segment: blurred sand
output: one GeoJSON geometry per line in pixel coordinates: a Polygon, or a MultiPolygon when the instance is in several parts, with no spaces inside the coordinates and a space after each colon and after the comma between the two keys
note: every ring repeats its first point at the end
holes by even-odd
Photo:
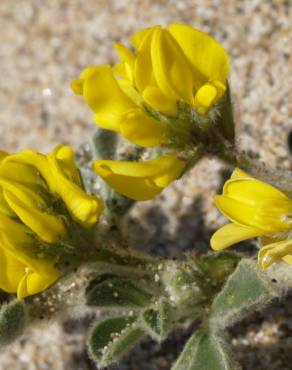
{"type": "MultiPolygon", "coordinates": [[[[111,42],[118,40],[126,43],[131,34],[139,28],[155,24],[164,25],[171,22],[184,22],[211,34],[219,40],[230,54],[232,62],[231,82],[241,147],[246,150],[259,153],[262,160],[270,165],[291,169],[292,165],[287,146],[287,136],[292,128],[292,58],[291,54],[292,34],[292,0],[265,1],[261,0],[187,0],[183,1],[109,0],[0,0],[0,64],[1,68],[0,91],[0,127],[1,149],[12,151],[27,147],[45,152],[58,143],[70,144],[76,147],[94,131],[92,115],[83,102],[70,91],[69,84],[87,64],[112,63],[116,58],[111,42]]],[[[153,243],[158,243],[171,254],[176,254],[175,246],[180,245],[180,251],[192,248],[197,240],[207,243],[211,229],[215,229],[223,220],[214,208],[212,197],[218,189],[219,174],[223,166],[215,161],[204,161],[193,171],[191,176],[175,184],[156,200],[136,207],[132,213],[134,224],[138,219],[148,231],[149,239],[143,241],[145,248],[154,249],[153,243]]],[[[82,356],[84,337],[81,333],[65,334],[58,324],[45,328],[37,328],[27,332],[23,338],[0,354],[0,370],[77,370],[89,369],[91,365],[82,356]]],[[[245,370],[265,369],[291,370],[291,326],[286,335],[281,338],[281,316],[272,320],[268,327],[260,323],[255,327],[242,329],[233,344],[243,362],[249,360],[245,370]],[[251,340],[252,332],[263,332],[255,340],[251,340]],[[259,348],[269,348],[266,340],[276,344],[268,351],[259,348]],[[263,356],[267,352],[272,353],[272,358],[263,356]]],[[[169,369],[169,363],[173,358],[162,355],[159,363],[157,351],[153,350],[146,368],[156,370],[169,369]]],[[[122,362],[118,368],[128,370],[145,369],[133,356],[133,362],[122,362]]],[[[292,315],[287,306],[284,315],[292,315]]]]}

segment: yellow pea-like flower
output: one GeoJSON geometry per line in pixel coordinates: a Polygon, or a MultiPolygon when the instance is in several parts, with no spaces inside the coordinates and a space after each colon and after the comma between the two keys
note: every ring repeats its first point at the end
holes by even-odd
{"type": "Polygon", "coordinates": [[[178,105],[183,102],[188,105],[198,113],[204,115],[219,101],[226,91],[226,82],[230,68],[228,55],[220,44],[210,36],[191,27],[181,24],[171,24],[164,28],[156,26],[138,31],[131,39],[134,51],[119,43],[115,43],[116,50],[121,59],[114,67],[106,65],[88,67],[81,74],[79,79],[72,82],[71,86],[75,93],[82,95],[89,106],[94,112],[94,121],[103,128],[119,132],[135,144],[148,147],[165,143],[168,135],[167,124],[167,118],[178,116],[178,105]],[[146,107],[152,109],[156,114],[150,114],[146,107]]]}
{"type": "Polygon", "coordinates": [[[6,208],[10,212],[12,217],[16,217],[42,240],[49,243],[56,243],[66,232],[64,223],[61,218],[51,212],[50,207],[42,192],[46,193],[46,184],[39,174],[37,168],[34,167],[32,162],[25,164],[18,160],[18,154],[8,155],[0,162],[0,174],[1,208],[6,208]]]}
{"type": "MultiPolygon", "coordinates": [[[[102,202],[98,197],[89,195],[83,190],[78,170],[75,163],[74,154],[73,150],[67,146],[57,146],[52,153],[45,155],[29,150],[25,150],[18,154],[8,157],[5,161],[14,162],[24,165],[32,171],[37,171],[38,181],[42,181],[51,193],[59,196],[65,204],[73,219],[74,219],[83,226],[90,226],[97,222],[103,210],[103,206],[102,202]]],[[[0,184],[1,182],[1,166],[0,168],[0,184]]]]}
{"type": "Polygon", "coordinates": [[[89,195],[82,189],[80,177],[74,159],[74,152],[70,147],[58,146],[52,153],[48,155],[48,161],[55,184],[54,185],[56,193],[61,197],[73,219],[74,219],[84,227],[89,227],[95,224],[98,220],[104,208],[102,201],[96,196],[89,195]]]}
{"type": "Polygon", "coordinates": [[[60,277],[60,272],[54,266],[54,261],[50,260],[43,260],[32,258],[29,254],[35,243],[35,241],[28,231],[27,227],[19,221],[14,218],[9,217],[0,213],[0,289],[10,293],[17,293],[18,299],[22,299],[29,295],[38,293],[46,289],[60,277]]]}
{"type": "Polygon", "coordinates": [[[219,209],[232,223],[226,225],[219,229],[211,238],[211,247],[216,250],[221,250],[241,241],[256,237],[260,237],[263,245],[260,250],[258,256],[259,265],[264,269],[268,267],[273,263],[282,260],[292,265],[292,199],[278,189],[262,181],[251,177],[239,169],[236,169],[229,180],[225,184],[223,190],[223,194],[215,197],[215,203],[219,209]]]}
{"type": "Polygon", "coordinates": [[[122,83],[123,81],[115,79],[113,71],[111,67],[107,65],[101,65],[103,66],[89,67],[81,74],[80,80],[72,82],[71,86],[75,92],[82,95],[89,106],[94,112],[94,120],[100,127],[122,133],[128,139],[136,144],[149,147],[160,144],[163,140],[164,132],[162,124],[145,113],[136,101],[132,101],[132,96],[135,91],[131,86],[122,83]],[[139,132],[140,128],[143,132],[142,136],[139,132]]]}
{"type": "Polygon", "coordinates": [[[62,273],[55,268],[55,259],[47,256],[43,252],[37,253],[39,246],[60,243],[68,238],[68,225],[72,224],[76,228],[78,223],[83,227],[90,227],[97,222],[103,209],[103,204],[98,197],[87,194],[83,189],[78,169],[75,163],[73,150],[66,146],[57,146],[51,154],[45,155],[29,150],[25,150],[18,154],[10,154],[0,151],[0,288],[7,292],[16,293],[19,299],[43,291],[57,280],[62,273]]]}
{"type": "MultiPolygon", "coordinates": [[[[60,276],[60,272],[54,267],[54,263],[50,260],[42,260],[31,258],[25,253],[25,249],[35,242],[28,236],[25,230],[22,231],[22,239],[21,236],[20,225],[14,225],[11,231],[17,234],[17,237],[7,234],[7,232],[0,232],[0,289],[1,289],[9,293],[17,293],[18,300],[30,295],[36,294],[46,289],[56,281],[60,276]]],[[[0,221],[4,221],[2,217],[0,221]]]]}
{"type": "Polygon", "coordinates": [[[177,154],[173,153],[143,162],[135,162],[104,160],[96,160],[93,165],[96,173],[100,176],[113,188],[118,192],[132,199],[139,201],[143,201],[151,199],[161,193],[163,189],[179,176],[185,167],[186,163],[183,161],[177,158],[177,154]]]}

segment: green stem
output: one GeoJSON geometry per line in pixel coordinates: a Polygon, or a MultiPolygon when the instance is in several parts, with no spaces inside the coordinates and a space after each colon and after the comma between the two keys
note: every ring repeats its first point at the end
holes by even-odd
{"type": "Polygon", "coordinates": [[[183,153],[185,152],[180,153],[178,157],[179,159],[184,160],[187,162],[186,166],[180,176],[180,178],[186,174],[188,172],[202,159],[203,155],[202,149],[201,151],[200,148],[194,148],[196,149],[192,149],[191,152],[183,153]]]}
{"type": "Polygon", "coordinates": [[[110,266],[116,270],[123,272],[132,272],[138,275],[153,276],[165,262],[163,259],[157,257],[155,258],[149,255],[143,254],[133,250],[127,249],[120,249],[109,247],[111,248],[101,248],[97,249],[91,257],[87,264],[92,265],[96,265],[101,264],[105,265],[110,266]]]}

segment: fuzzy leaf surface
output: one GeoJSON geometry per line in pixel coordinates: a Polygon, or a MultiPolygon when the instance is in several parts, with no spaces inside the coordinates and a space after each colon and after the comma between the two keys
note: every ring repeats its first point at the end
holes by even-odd
{"type": "Polygon", "coordinates": [[[230,353],[225,341],[221,336],[210,333],[204,330],[200,330],[192,335],[186,344],[179,358],[172,368],[172,370],[240,370],[239,365],[234,360],[230,353]]]}
{"type": "Polygon", "coordinates": [[[149,308],[145,309],[142,313],[142,320],[143,326],[150,335],[156,339],[160,340],[166,337],[170,329],[172,322],[172,308],[168,301],[162,298],[158,303],[158,308],[149,308]]]}
{"type": "Polygon", "coordinates": [[[144,307],[148,305],[152,296],[147,292],[130,281],[122,277],[110,274],[105,274],[99,276],[92,281],[86,291],[86,301],[89,306],[108,307],[127,307],[131,308],[140,307],[144,307]]]}
{"type": "Polygon", "coordinates": [[[24,304],[22,301],[15,300],[1,306],[0,313],[0,345],[6,345],[10,343],[19,336],[21,335],[25,326],[26,316],[24,304]]]}
{"type": "Polygon", "coordinates": [[[98,366],[102,368],[110,364],[115,362],[130,351],[139,341],[144,335],[144,331],[136,324],[136,317],[121,316],[119,317],[113,317],[97,323],[92,329],[89,335],[88,342],[88,348],[91,358],[96,362],[98,366]]]}
{"type": "Polygon", "coordinates": [[[265,276],[258,270],[258,266],[254,261],[243,259],[238,265],[234,273],[230,275],[222,289],[214,301],[211,308],[211,323],[218,327],[224,328],[225,327],[231,325],[235,322],[240,320],[254,310],[259,309],[267,303],[274,297],[274,293],[265,276]]]}

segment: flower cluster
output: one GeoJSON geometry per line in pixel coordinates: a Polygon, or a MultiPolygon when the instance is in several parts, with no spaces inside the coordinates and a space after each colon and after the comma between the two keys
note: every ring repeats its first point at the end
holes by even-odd
{"type": "Polygon", "coordinates": [[[292,265],[292,199],[276,188],[266,183],[251,177],[239,169],[236,169],[229,180],[225,184],[223,190],[223,195],[219,195],[215,197],[216,204],[219,209],[232,223],[225,225],[214,234],[211,240],[211,245],[213,249],[220,250],[228,247],[235,243],[255,237],[260,237],[262,245],[258,255],[258,261],[261,268],[265,269],[275,262],[282,260],[292,265]]]}
{"type": "Polygon", "coordinates": [[[170,24],[166,29],[156,26],[138,31],[131,39],[134,50],[119,43],[114,44],[121,59],[115,66],[104,65],[87,67],[81,74],[79,79],[72,82],[71,86],[74,91],[82,96],[94,113],[94,121],[103,128],[118,132],[134,144],[146,147],[161,145],[166,147],[173,142],[178,142],[175,152],[144,163],[131,164],[105,160],[96,162],[94,167],[96,172],[115,189],[128,197],[138,200],[150,200],[181,174],[187,163],[181,160],[178,150],[183,150],[188,141],[187,137],[192,135],[198,117],[207,115],[225,93],[226,89],[226,81],[229,71],[229,58],[222,46],[209,35],[182,24],[170,24]],[[129,180],[141,187],[141,193],[132,185],[133,192],[127,184],[129,180]],[[188,113],[186,121],[181,117],[186,115],[188,113]]]}
{"type": "MultiPolygon", "coordinates": [[[[214,141],[210,141],[211,131],[206,134],[200,125],[212,122],[212,118],[232,109],[228,102],[226,110],[218,108],[226,96],[229,68],[229,58],[222,46],[210,36],[188,26],[180,24],[171,24],[165,28],[157,26],[141,30],[132,37],[130,48],[118,43],[114,44],[121,60],[114,66],[104,65],[87,67],[71,85],[74,92],[82,96],[94,113],[94,120],[102,128],[117,132],[134,144],[144,147],[160,146],[161,156],[142,162],[122,161],[103,159],[93,161],[93,168],[112,188],[131,199],[142,201],[154,198],[173,181],[178,178],[197,160],[195,155],[200,138],[205,137],[210,147],[214,141]]],[[[19,299],[41,292],[58,280],[62,273],[55,254],[47,255],[44,248],[62,248],[69,241],[74,228],[88,229],[96,224],[103,210],[103,203],[98,197],[85,193],[71,147],[58,146],[48,156],[27,149],[18,154],[9,154],[0,150],[0,289],[10,293],[16,293],[19,299]]],[[[260,236],[261,246],[258,257],[259,264],[263,269],[280,260],[292,264],[292,199],[281,191],[236,169],[224,186],[223,195],[216,196],[215,201],[221,212],[233,222],[224,226],[212,236],[211,245],[213,249],[220,250],[240,241],[260,236]]]]}
{"type": "Polygon", "coordinates": [[[84,227],[90,227],[96,223],[103,209],[102,202],[96,197],[86,194],[82,188],[80,176],[74,160],[74,153],[70,147],[57,146],[52,153],[45,155],[28,150],[23,151],[18,154],[10,154],[0,151],[0,264],[1,268],[0,283],[0,288],[7,292],[16,292],[19,299],[39,292],[44,290],[59,278],[60,272],[55,268],[54,260],[45,258],[40,254],[35,253],[36,247],[39,243],[56,244],[66,237],[68,224],[68,217],[64,211],[64,207],[70,218],[84,227]]]}

